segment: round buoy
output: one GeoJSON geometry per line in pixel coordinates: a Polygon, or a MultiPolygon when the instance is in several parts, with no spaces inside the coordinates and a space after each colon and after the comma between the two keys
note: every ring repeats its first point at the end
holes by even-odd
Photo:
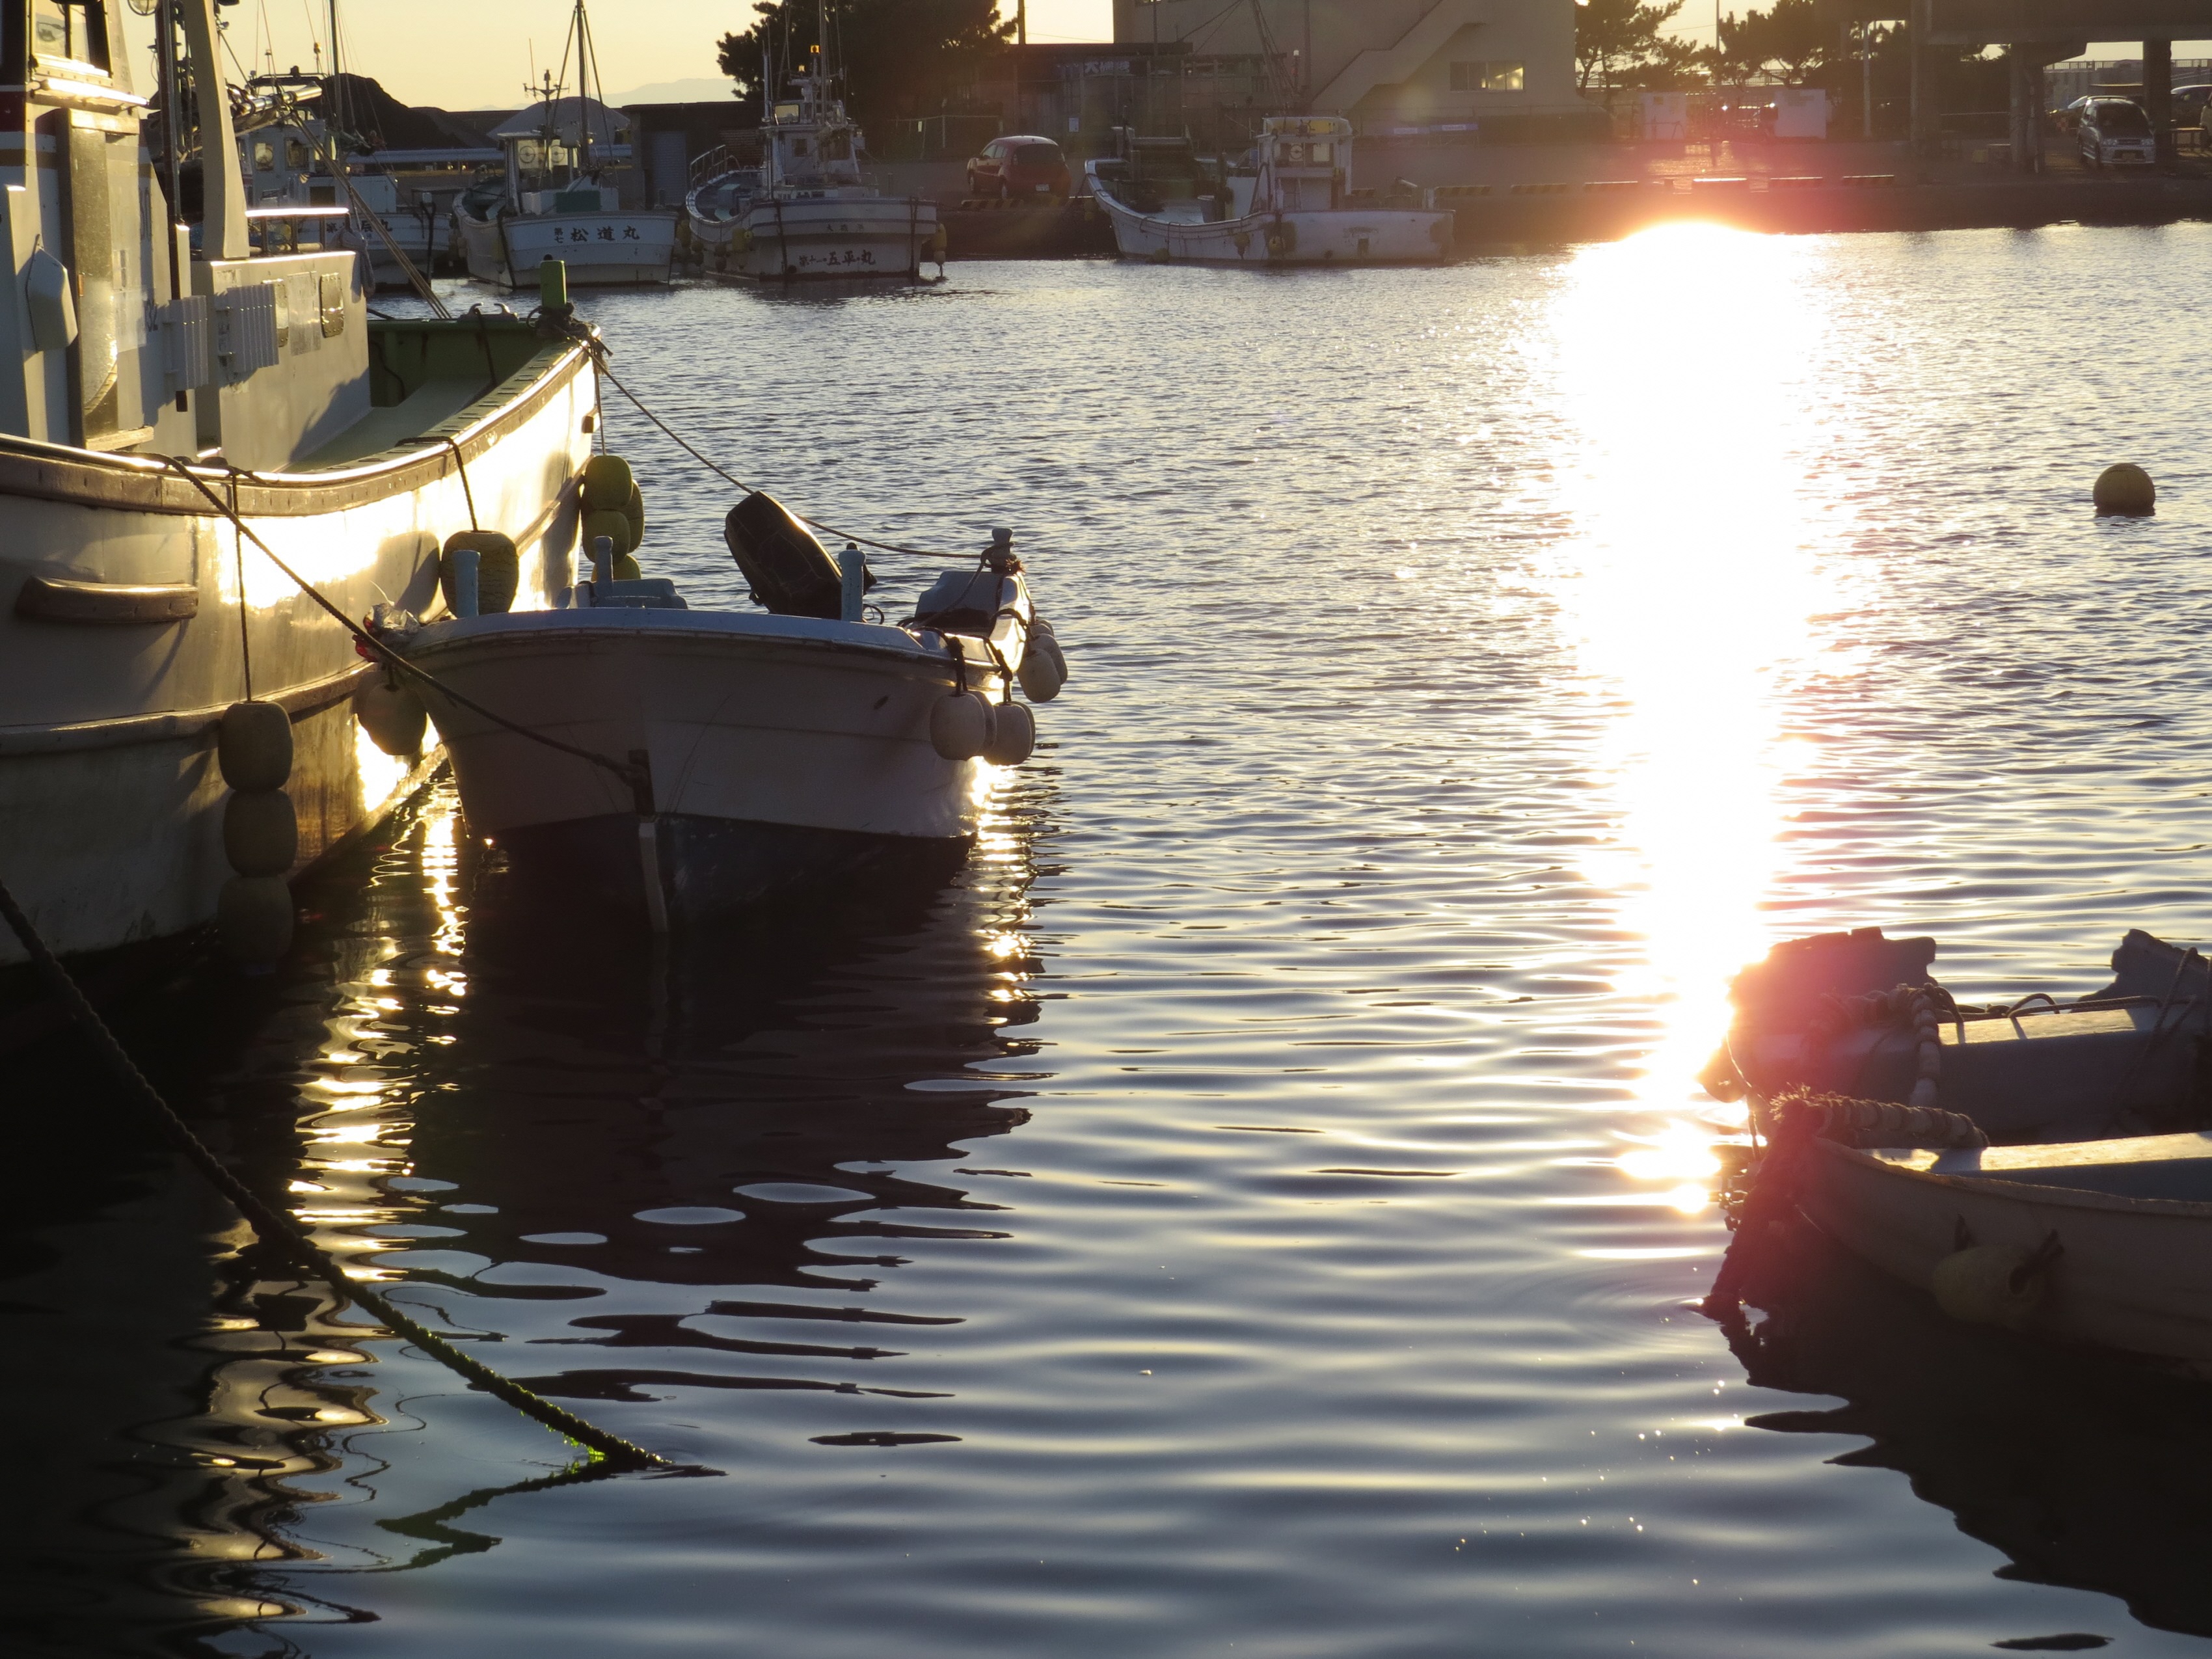
{"type": "Polygon", "coordinates": [[[1033,636],[1016,672],[1022,691],[1032,702],[1048,702],[1059,695],[1064,679],[1055,653],[1043,644],[1042,636],[1033,636]]]}
{"type": "Polygon", "coordinates": [[[1008,767],[1021,765],[1034,751],[1036,728],[1034,715],[1025,705],[1010,701],[995,706],[993,710],[993,735],[981,757],[995,765],[1008,767]]]}
{"type": "Polygon", "coordinates": [[[1956,1251],[1936,1264],[1929,1286],[1938,1304],[1947,1314],[1963,1322],[2019,1329],[2039,1306],[2046,1291],[2046,1276],[2029,1251],[2012,1246],[1986,1243],[1956,1251]]]}
{"type": "Polygon", "coordinates": [[[479,614],[505,613],[511,610],[519,584],[519,554],[513,539],[499,532],[489,531],[463,531],[450,536],[444,544],[440,564],[441,586],[449,611],[454,607],[453,556],[462,550],[474,550],[479,556],[477,576],[477,607],[479,614]]]}
{"type": "Polygon", "coordinates": [[[243,967],[264,968],[281,959],[291,945],[295,916],[291,890],[282,877],[274,875],[240,876],[228,879],[219,895],[216,918],[218,933],[227,954],[243,967]]]}
{"type": "Polygon", "coordinates": [[[641,568],[637,560],[630,555],[624,554],[615,562],[613,580],[618,581],[635,581],[642,579],[641,568]]]}
{"type": "Polygon", "coordinates": [[[629,465],[624,458],[610,453],[592,456],[582,471],[581,499],[586,511],[624,511],[635,483],[629,465]]]}
{"type": "Polygon", "coordinates": [[[930,737],[933,747],[942,757],[953,761],[970,760],[982,755],[991,743],[994,724],[991,705],[973,690],[948,694],[932,706],[930,737]]]}
{"type": "Polygon", "coordinates": [[[2099,515],[2141,517],[2154,515],[2155,509],[2155,483],[2141,466],[2124,463],[2107,467],[2097,479],[2092,494],[2095,510],[2099,515]]]}
{"type": "Polygon", "coordinates": [[[593,510],[583,514],[580,530],[581,546],[588,552],[597,539],[605,537],[611,541],[617,558],[635,551],[632,522],[627,514],[618,510],[593,510]]]}
{"type": "Polygon", "coordinates": [[[641,489],[633,480],[622,510],[629,522],[631,532],[629,544],[632,550],[641,545],[646,528],[645,509],[641,489]]]}
{"type": "Polygon", "coordinates": [[[411,688],[392,685],[386,677],[371,677],[356,690],[352,702],[354,715],[380,751],[393,757],[410,757],[421,752],[428,722],[427,710],[411,688]]]}
{"type": "Polygon", "coordinates": [[[288,781],[293,762],[293,735],[289,716],[280,705],[264,701],[245,701],[229,706],[220,720],[217,736],[218,766],[223,782],[234,790],[244,792],[279,789],[288,781]]]}
{"type": "Polygon", "coordinates": [[[232,868],[242,877],[281,876],[289,872],[297,856],[299,838],[295,810],[288,794],[280,791],[233,793],[225,802],[222,830],[225,855],[232,868]]]}

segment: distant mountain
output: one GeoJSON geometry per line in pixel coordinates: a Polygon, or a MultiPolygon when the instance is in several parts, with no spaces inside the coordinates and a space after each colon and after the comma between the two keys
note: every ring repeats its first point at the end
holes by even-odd
{"type": "Polygon", "coordinates": [[[719,77],[695,77],[648,84],[606,97],[605,102],[618,107],[638,104],[696,102],[728,102],[733,100],[734,84],[729,78],[719,77]]]}

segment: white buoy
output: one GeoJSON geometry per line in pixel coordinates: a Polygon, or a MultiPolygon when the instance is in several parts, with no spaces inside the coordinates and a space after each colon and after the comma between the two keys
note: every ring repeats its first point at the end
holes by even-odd
{"type": "Polygon", "coordinates": [[[961,761],[980,757],[991,743],[994,724],[992,706],[975,691],[960,691],[944,696],[932,707],[930,739],[937,752],[946,760],[961,761]]]}
{"type": "Polygon", "coordinates": [[[1010,701],[994,707],[994,730],[991,740],[982,752],[982,757],[995,765],[1009,767],[1021,765],[1034,751],[1036,728],[1033,714],[1025,705],[1010,701]]]}
{"type": "Polygon", "coordinates": [[[280,789],[288,781],[293,762],[293,736],[289,715],[279,704],[261,701],[246,701],[231,705],[222,716],[217,732],[217,757],[222,779],[232,789],[242,792],[280,789]]]}
{"type": "Polygon", "coordinates": [[[297,815],[289,797],[281,791],[233,793],[225,802],[222,831],[226,858],[233,869],[242,876],[281,876],[289,872],[298,854],[297,815]]]}
{"type": "Polygon", "coordinates": [[[355,690],[352,705],[355,716],[379,750],[387,755],[404,758],[419,754],[424,741],[428,722],[427,710],[410,687],[392,685],[386,676],[371,677],[355,690]]]}
{"type": "Polygon", "coordinates": [[[290,947],[294,927],[294,907],[289,886],[281,876],[240,876],[227,881],[218,897],[216,921],[218,933],[227,953],[240,965],[262,969],[278,962],[290,947]]]}

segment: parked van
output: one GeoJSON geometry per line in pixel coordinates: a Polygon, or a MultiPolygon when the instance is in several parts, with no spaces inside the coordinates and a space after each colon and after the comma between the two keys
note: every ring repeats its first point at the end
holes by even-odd
{"type": "Polygon", "coordinates": [[[2155,160],[2155,143],[2148,116],[2140,105],[2128,99],[2095,96],[2084,100],[2075,133],[2081,159],[2092,167],[2152,165],[2155,160]]]}

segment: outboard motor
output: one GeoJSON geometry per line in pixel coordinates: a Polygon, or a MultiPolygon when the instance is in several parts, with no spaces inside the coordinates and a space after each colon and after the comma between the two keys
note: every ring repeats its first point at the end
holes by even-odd
{"type": "Polygon", "coordinates": [[[842,616],[843,584],[840,567],[813,535],[775,498],[757,490],[738,503],[726,517],[725,537],[755,600],[774,614],[837,620],[842,616]]]}

